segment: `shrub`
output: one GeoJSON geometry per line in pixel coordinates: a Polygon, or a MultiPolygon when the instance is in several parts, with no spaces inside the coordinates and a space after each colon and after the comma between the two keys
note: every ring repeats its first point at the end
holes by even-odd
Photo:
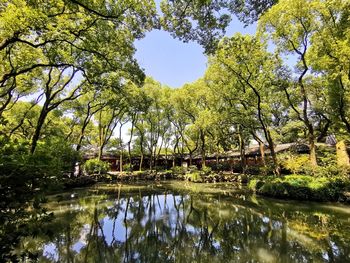
{"type": "Polygon", "coordinates": [[[291,185],[296,186],[305,186],[307,185],[314,180],[314,178],[310,176],[304,175],[289,175],[284,177],[283,180],[291,185]]]}
{"type": "Polygon", "coordinates": [[[46,209],[39,206],[47,199],[43,196],[51,190],[57,190],[63,187],[62,180],[64,175],[70,173],[73,167],[73,161],[78,160],[78,155],[73,149],[65,140],[57,138],[47,138],[39,141],[34,154],[28,154],[30,147],[30,141],[23,139],[12,139],[0,135],[0,203],[1,209],[0,216],[0,258],[7,262],[18,262],[13,253],[13,249],[17,246],[21,237],[38,235],[38,231],[45,231],[42,229],[38,229],[33,226],[42,225],[53,219],[53,214],[47,213],[46,209]]]}
{"type": "Polygon", "coordinates": [[[339,176],[346,177],[346,178],[350,178],[350,166],[348,165],[346,166],[337,166],[339,174],[339,176]]]}
{"type": "Polygon", "coordinates": [[[195,165],[192,165],[188,166],[187,170],[190,172],[194,172],[198,171],[198,167],[195,165]]]}
{"type": "Polygon", "coordinates": [[[164,165],[157,165],[156,167],[155,165],[155,170],[158,171],[166,171],[167,169],[168,168],[164,165]]]}
{"type": "Polygon", "coordinates": [[[123,165],[123,171],[129,172],[132,171],[132,167],[130,163],[127,163],[123,165]]]}
{"type": "Polygon", "coordinates": [[[310,169],[310,165],[309,156],[305,154],[301,155],[297,155],[290,154],[282,156],[281,164],[282,166],[282,170],[286,170],[289,171],[294,174],[303,173],[308,172],[310,169]]]}
{"type": "Polygon", "coordinates": [[[275,168],[273,164],[271,163],[270,163],[265,166],[263,166],[259,167],[259,174],[264,175],[274,174],[275,170],[275,168]]]}
{"type": "Polygon", "coordinates": [[[176,166],[171,169],[173,174],[178,175],[182,174],[180,175],[182,175],[186,173],[186,168],[185,168],[181,166],[176,166]]]}
{"type": "Polygon", "coordinates": [[[190,173],[186,174],[185,178],[187,179],[185,180],[188,180],[192,182],[202,182],[202,178],[199,172],[192,172],[194,173],[190,173]]]}
{"type": "Polygon", "coordinates": [[[260,167],[258,166],[248,166],[247,168],[246,166],[245,173],[245,174],[254,175],[259,175],[260,173],[260,167]]]}
{"type": "Polygon", "coordinates": [[[90,159],[85,162],[84,167],[84,168],[88,175],[95,174],[105,174],[109,169],[109,163],[102,161],[98,159],[90,159]]]}
{"type": "Polygon", "coordinates": [[[221,163],[212,163],[207,165],[213,170],[211,171],[230,171],[231,169],[230,164],[228,162],[225,162],[221,163]]]}
{"type": "Polygon", "coordinates": [[[288,198],[302,200],[329,201],[336,201],[342,196],[342,192],[349,187],[349,180],[345,179],[341,177],[332,178],[322,177],[315,177],[304,175],[292,175],[282,178],[274,179],[274,180],[265,182],[263,186],[257,187],[257,183],[253,180],[250,182],[249,187],[254,190],[254,187],[257,193],[264,195],[281,198],[288,198]]]}
{"type": "Polygon", "coordinates": [[[264,181],[257,179],[254,179],[250,180],[248,184],[248,188],[255,192],[256,191],[260,189],[264,184],[264,181]]]}
{"type": "Polygon", "coordinates": [[[343,177],[348,178],[350,174],[350,170],[349,167],[339,166],[336,164],[330,164],[332,165],[323,166],[325,167],[319,166],[315,167],[313,171],[314,176],[319,177],[326,177],[330,178],[337,177],[343,177]]]}
{"type": "Polygon", "coordinates": [[[285,183],[284,183],[279,179],[272,182],[267,182],[259,189],[258,193],[269,196],[273,197],[284,198],[288,196],[288,193],[285,186],[285,183]]]}
{"type": "Polygon", "coordinates": [[[242,184],[247,184],[249,180],[248,176],[245,174],[241,174],[239,177],[239,182],[242,184]]]}
{"type": "Polygon", "coordinates": [[[336,153],[334,148],[332,147],[318,146],[317,149],[317,154],[318,164],[325,167],[328,166],[336,166],[337,162],[336,153]]]}
{"type": "Polygon", "coordinates": [[[287,182],[282,182],[283,185],[285,190],[285,197],[286,197],[299,200],[304,200],[313,199],[312,196],[312,192],[310,188],[306,185],[305,186],[296,184],[294,184],[287,182]]]}
{"type": "Polygon", "coordinates": [[[212,171],[213,170],[209,167],[207,166],[203,166],[205,167],[202,167],[201,172],[201,174],[205,175],[209,175],[212,171]]]}
{"type": "Polygon", "coordinates": [[[232,171],[236,173],[242,173],[243,171],[242,167],[240,163],[236,163],[232,165],[232,171]]]}

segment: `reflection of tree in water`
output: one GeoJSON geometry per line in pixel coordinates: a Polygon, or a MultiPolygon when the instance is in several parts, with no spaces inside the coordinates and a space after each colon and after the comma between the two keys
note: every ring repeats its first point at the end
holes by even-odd
{"type": "Polygon", "coordinates": [[[120,193],[120,188],[117,195],[112,198],[101,195],[100,198],[90,200],[83,198],[79,201],[81,211],[68,211],[59,216],[51,226],[55,231],[55,236],[51,239],[42,237],[32,241],[32,247],[41,248],[42,260],[65,262],[224,262],[247,262],[258,261],[275,262],[348,261],[350,251],[346,243],[350,241],[346,233],[349,233],[349,225],[344,223],[344,214],[330,213],[319,208],[296,207],[288,203],[275,204],[267,199],[259,200],[259,204],[246,200],[240,195],[229,196],[214,194],[171,194],[166,192],[162,194],[120,193]],[[51,249],[43,249],[44,245],[51,244],[51,249]]]}

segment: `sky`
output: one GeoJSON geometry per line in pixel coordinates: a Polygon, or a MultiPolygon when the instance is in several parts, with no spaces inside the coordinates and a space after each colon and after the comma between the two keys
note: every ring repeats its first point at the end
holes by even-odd
{"type": "MultiPolygon", "coordinates": [[[[203,53],[203,48],[195,42],[185,43],[171,37],[168,32],[158,30],[154,30],[146,34],[146,37],[136,42],[135,44],[137,51],[135,56],[141,66],[144,70],[147,76],[150,76],[165,85],[175,88],[183,86],[186,83],[190,83],[203,76],[206,69],[207,58],[203,53]]],[[[245,28],[235,17],[227,30],[226,36],[231,36],[236,32],[240,32],[243,34],[254,34],[256,30],[256,25],[251,25],[245,28]]]]}

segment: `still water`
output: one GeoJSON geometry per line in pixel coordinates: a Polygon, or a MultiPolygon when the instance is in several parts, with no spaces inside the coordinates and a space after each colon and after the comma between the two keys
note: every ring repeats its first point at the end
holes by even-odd
{"type": "Polygon", "coordinates": [[[171,181],[157,183],[100,185],[50,197],[46,205],[49,211],[54,212],[55,218],[47,227],[50,234],[24,239],[18,251],[29,251],[38,256],[40,262],[216,262],[350,262],[350,207],[336,204],[284,201],[263,198],[248,194],[246,190],[234,184],[196,184],[171,181]]]}

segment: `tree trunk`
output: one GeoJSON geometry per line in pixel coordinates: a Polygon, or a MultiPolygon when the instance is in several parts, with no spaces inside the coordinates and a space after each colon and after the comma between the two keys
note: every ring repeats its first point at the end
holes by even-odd
{"type": "Polygon", "coordinates": [[[42,127],[45,121],[46,117],[48,113],[47,109],[46,108],[47,105],[44,105],[40,113],[40,114],[35,131],[33,136],[32,139],[30,152],[32,155],[35,151],[37,144],[37,143],[39,139],[42,127]]]}
{"type": "Polygon", "coordinates": [[[150,158],[149,167],[150,171],[152,171],[153,165],[153,154],[151,151],[150,158]]]}
{"type": "Polygon", "coordinates": [[[317,165],[316,148],[314,135],[313,134],[309,134],[309,141],[310,153],[309,157],[311,166],[316,167],[317,165]]]}
{"type": "Polygon", "coordinates": [[[143,160],[144,156],[142,152],[141,155],[139,167],[139,171],[142,171],[143,160]]]}
{"type": "Polygon", "coordinates": [[[89,122],[85,122],[87,123],[84,123],[82,128],[80,134],[78,142],[76,146],[76,151],[79,152],[81,148],[83,140],[85,136],[85,130],[89,122]]]}
{"type": "Polygon", "coordinates": [[[94,112],[91,115],[90,112],[91,109],[90,104],[88,104],[88,107],[86,117],[84,119],[82,127],[80,133],[78,143],[75,150],[79,152],[85,135],[85,130],[90,121],[92,116],[94,112]]]}
{"type": "Polygon", "coordinates": [[[205,147],[205,135],[203,131],[201,131],[201,139],[202,143],[201,147],[202,163],[202,168],[206,166],[206,158],[205,154],[206,156],[205,147]]]}
{"type": "Polygon", "coordinates": [[[102,145],[99,147],[98,154],[98,159],[101,160],[102,158],[104,145],[102,145]]]}
{"type": "Polygon", "coordinates": [[[279,176],[280,174],[280,169],[277,158],[275,150],[275,147],[269,130],[267,130],[267,138],[269,146],[272,159],[274,167],[274,173],[279,176]]]}
{"type": "Polygon", "coordinates": [[[243,174],[244,172],[245,174],[246,166],[245,149],[244,141],[241,134],[237,135],[239,136],[239,143],[240,157],[240,161],[243,174]]]}
{"type": "Polygon", "coordinates": [[[167,171],[168,167],[168,159],[167,146],[165,149],[165,164],[166,168],[165,168],[167,171]]]}
{"type": "Polygon", "coordinates": [[[345,140],[341,140],[337,142],[336,146],[336,150],[337,162],[338,166],[349,166],[349,156],[347,152],[345,140]]]}
{"type": "Polygon", "coordinates": [[[259,148],[261,156],[261,161],[263,166],[266,167],[265,155],[265,151],[264,147],[265,147],[264,143],[261,141],[259,141],[259,148]]]}
{"type": "Polygon", "coordinates": [[[273,143],[270,147],[269,145],[270,149],[271,155],[273,161],[274,167],[274,172],[278,177],[280,174],[280,169],[277,158],[274,147],[273,143]]]}
{"type": "Polygon", "coordinates": [[[131,129],[130,132],[130,138],[127,144],[128,144],[128,155],[130,166],[131,164],[131,144],[133,136],[134,128],[135,126],[136,116],[137,115],[133,116],[131,129]]]}
{"type": "MultiPolygon", "coordinates": [[[[120,166],[119,169],[120,173],[124,172],[123,171],[123,154],[122,151],[120,155],[119,166],[120,166]]],[[[131,168],[131,163],[130,166],[131,168]]]]}

